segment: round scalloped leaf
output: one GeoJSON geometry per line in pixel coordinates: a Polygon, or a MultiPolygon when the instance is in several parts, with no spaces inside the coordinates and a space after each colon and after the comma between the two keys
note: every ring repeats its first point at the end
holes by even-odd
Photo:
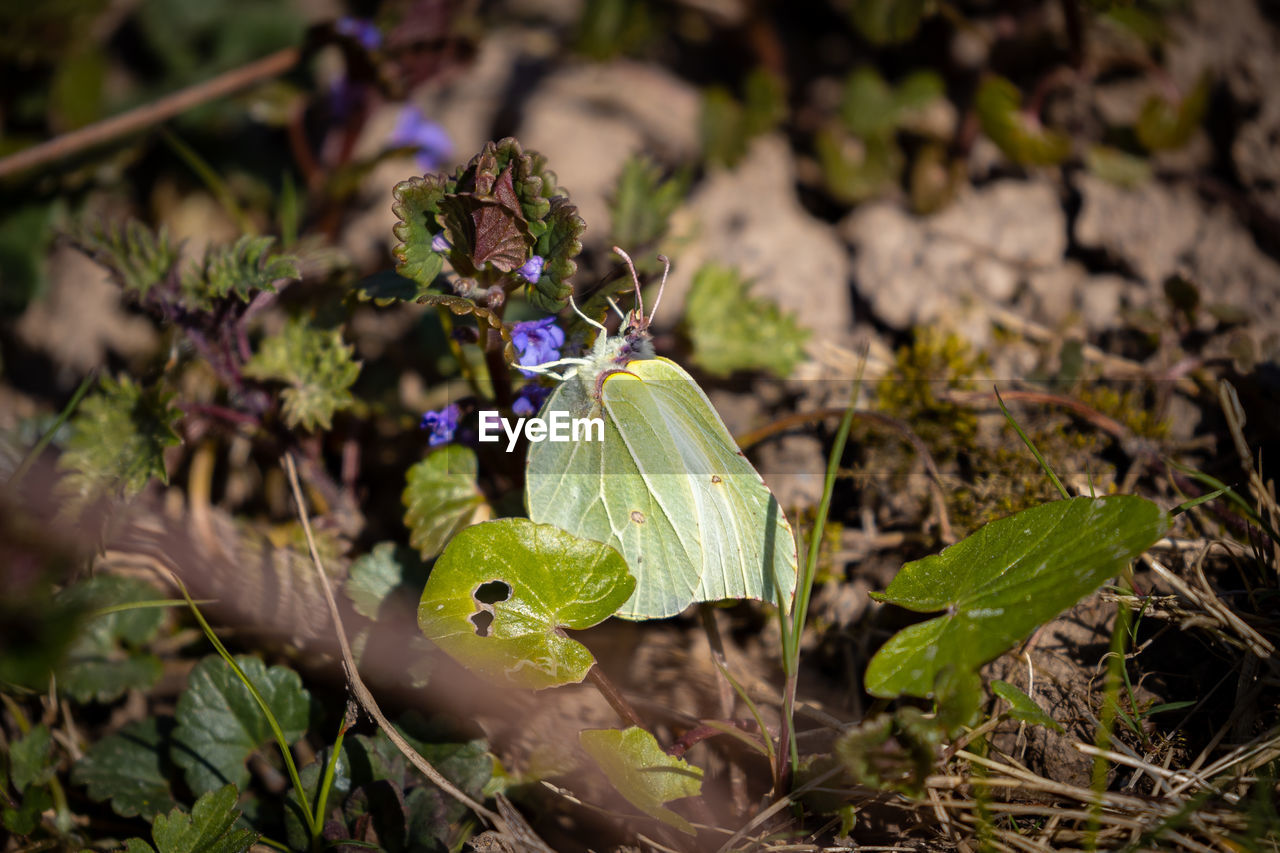
{"type": "Polygon", "coordinates": [[[457,532],[470,525],[488,518],[491,511],[476,483],[478,468],[475,451],[463,446],[450,444],[437,450],[410,468],[402,498],[406,511],[403,521],[410,532],[410,544],[418,550],[425,561],[436,557],[457,532]]]}
{"type": "Polygon", "coordinates": [[[622,556],[608,545],[572,536],[559,528],[519,518],[507,518],[467,527],[452,539],[435,565],[425,587],[418,611],[419,626],[425,635],[463,665],[501,684],[537,689],[580,682],[595,661],[586,647],[565,635],[564,629],[588,629],[612,615],[631,595],[635,585],[622,556]]]}
{"type": "Polygon", "coordinates": [[[507,137],[495,142],[488,142],[459,175],[459,191],[473,191],[481,197],[494,193],[499,176],[510,167],[513,188],[522,215],[529,223],[542,222],[549,210],[549,199],[555,188],[554,174],[545,169],[546,159],[535,152],[525,152],[515,137],[507,137]]]}
{"type": "Polygon", "coordinates": [[[127,724],[119,731],[98,741],[77,762],[72,772],[72,782],[87,787],[89,797],[99,802],[109,800],[114,813],[124,817],[141,816],[148,819],[168,811],[176,805],[165,772],[168,768],[169,732],[172,728],[172,720],[151,717],[127,724]]]}
{"type": "Polygon", "coordinates": [[[394,202],[391,209],[399,220],[393,227],[393,234],[400,242],[391,250],[397,261],[397,273],[424,286],[430,285],[443,269],[444,255],[432,248],[432,239],[444,230],[437,218],[441,211],[441,202],[446,194],[453,190],[453,182],[442,175],[427,175],[402,181],[393,188],[394,202]]]}
{"type": "Polygon", "coordinates": [[[905,628],[883,645],[870,662],[865,677],[865,688],[875,696],[889,698],[904,694],[923,697],[931,694],[937,674],[948,665],[971,672],[1021,642],[1039,625],[1068,608],[1112,576],[1164,534],[1169,524],[1168,515],[1152,502],[1133,496],[1113,496],[1097,498],[1081,497],[1047,503],[992,522],[938,554],[904,565],[884,593],[872,593],[872,597],[919,612],[946,610],[945,615],[905,628]]]}
{"type": "Polygon", "coordinates": [[[672,800],[700,795],[703,769],[664,752],[652,734],[638,726],[624,729],[583,730],[579,736],[581,745],[603,771],[610,782],[630,803],[651,816],[689,835],[696,834],[695,828],[683,817],[662,805],[672,800]]]}
{"type": "Polygon", "coordinates": [[[567,303],[572,287],[569,279],[577,272],[577,265],[574,259],[582,250],[581,235],[587,227],[575,208],[565,197],[557,197],[551,200],[551,208],[546,220],[547,228],[537,242],[534,252],[544,258],[543,272],[539,280],[528,288],[528,298],[538,308],[549,313],[556,313],[567,303]]]}

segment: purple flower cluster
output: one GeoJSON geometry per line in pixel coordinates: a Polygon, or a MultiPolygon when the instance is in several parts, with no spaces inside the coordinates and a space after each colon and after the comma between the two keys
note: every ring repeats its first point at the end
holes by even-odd
{"type": "MultiPolygon", "coordinates": [[[[540,320],[515,323],[511,335],[513,344],[518,354],[518,364],[523,365],[536,365],[557,360],[560,356],[560,349],[565,343],[565,332],[556,325],[554,316],[548,316],[540,320]]],[[[521,373],[526,376],[535,376],[535,372],[521,369],[521,373]]]]}
{"type": "Polygon", "coordinates": [[[334,26],[335,32],[356,41],[369,52],[379,49],[382,45],[382,34],[378,27],[371,21],[349,16],[345,16],[339,19],[334,26]]]}
{"type": "Polygon", "coordinates": [[[424,414],[420,424],[420,428],[430,430],[428,445],[434,447],[445,445],[452,441],[459,426],[460,410],[457,404],[450,404],[438,411],[431,411],[424,414]]]}

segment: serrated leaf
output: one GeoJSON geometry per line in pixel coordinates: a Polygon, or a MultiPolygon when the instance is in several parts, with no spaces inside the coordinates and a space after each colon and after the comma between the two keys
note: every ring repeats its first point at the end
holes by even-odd
{"type": "MultiPolygon", "coordinates": [[[[201,660],[190,674],[187,688],[179,698],[176,710],[177,725],[172,736],[171,756],[175,764],[184,769],[188,786],[197,793],[213,791],[229,782],[241,788],[249,782],[249,774],[245,762],[253,751],[273,737],[266,718],[245,686],[227,663],[215,655],[201,660]]],[[[282,666],[267,668],[258,657],[238,656],[236,661],[272,710],[288,742],[293,743],[302,737],[306,730],[310,709],[310,697],[297,673],[282,666]]]]}
{"type": "Polygon", "coordinates": [[[157,815],[152,826],[153,847],[141,838],[131,838],[125,844],[129,853],[154,849],[158,853],[244,853],[259,840],[260,834],[249,829],[235,827],[241,813],[235,807],[238,794],[235,786],[227,785],[199,797],[190,814],[177,807],[167,814],[157,815]]]}
{"type": "MultiPolygon", "coordinates": [[[[140,649],[155,636],[165,617],[165,611],[157,608],[139,608],[88,617],[72,641],[65,659],[57,670],[57,682],[59,689],[79,702],[112,702],[127,690],[149,688],[160,676],[163,666],[157,657],[140,649]]],[[[100,575],[67,588],[59,596],[59,603],[74,610],[86,612],[130,603],[157,599],[157,589],[141,579],[108,575],[100,575]]]]}
{"type": "Polygon", "coordinates": [[[975,107],[984,133],[1014,162],[1023,165],[1057,165],[1071,154],[1071,139],[1064,134],[1041,126],[1037,118],[1021,111],[1022,95],[1012,82],[997,76],[990,76],[983,81],[975,97],[975,107]]]}
{"type": "Polygon", "coordinates": [[[1013,719],[1044,727],[1060,733],[1064,732],[1064,728],[1039,706],[1029,695],[1010,683],[1000,680],[993,680],[990,684],[992,692],[1009,703],[1010,707],[1006,713],[1013,719]]]}
{"type": "Polygon", "coordinates": [[[89,797],[97,801],[109,801],[114,812],[123,817],[140,816],[149,819],[176,806],[172,797],[166,772],[170,765],[168,736],[173,726],[173,720],[150,717],[127,725],[119,731],[96,742],[76,764],[72,773],[72,782],[87,787],[89,797]]]}
{"type": "Polygon", "coordinates": [[[182,273],[182,287],[187,308],[211,312],[222,299],[233,297],[247,304],[257,292],[272,292],[276,290],[274,282],[281,279],[300,279],[298,260],[292,256],[268,256],[275,237],[267,236],[256,237],[247,235],[239,238],[232,245],[208,247],[201,262],[190,266],[182,273]]]}
{"type": "Polygon", "coordinates": [[[545,221],[546,231],[538,238],[534,252],[544,258],[543,272],[537,283],[527,288],[530,301],[541,310],[554,313],[566,304],[572,289],[570,280],[577,270],[576,256],[581,252],[582,246],[580,238],[586,227],[584,220],[578,215],[577,208],[561,195],[552,199],[545,221]]]}
{"type": "Polygon", "coordinates": [[[537,689],[582,681],[594,660],[587,648],[564,634],[563,629],[586,629],[609,617],[628,600],[636,585],[621,555],[607,545],[575,537],[557,528],[520,518],[506,518],[465,528],[452,539],[434,566],[419,603],[418,620],[422,633],[463,665],[499,683],[537,689]]]}
{"type": "Polygon", "coordinates": [[[301,427],[308,430],[331,428],[333,415],[352,406],[355,401],[349,389],[358,376],[361,364],[353,358],[354,347],[343,344],[341,330],[314,329],[305,319],[295,318],[289,321],[282,332],[265,339],[244,369],[245,376],[257,379],[283,382],[289,386],[282,392],[283,404],[282,411],[285,422],[290,428],[301,427]]]}
{"type": "Polygon", "coordinates": [[[1085,156],[1085,165],[1094,175],[1120,187],[1131,188],[1142,185],[1151,179],[1152,171],[1150,163],[1145,159],[1113,147],[1097,144],[1088,146],[1085,156]]]}
{"type": "Polygon", "coordinates": [[[609,201],[611,221],[610,240],[613,245],[635,248],[654,245],[666,234],[670,217],[688,192],[688,173],[683,171],[666,178],[656,162],[644,155],[634,154],[625,161],[609,201]]]}
{"type": "Polygon", "coordinates": [[[474,451],[467,447],[450,444],[438,449],[410,468],[401,500],[406,510],[404,521],[410,532],[410,544],[418,550],[424,560],[435,558],[457,532],[470,525],[488,518],[490,510],[476,483],[478,464],[474,451]]]}
{"type": "Polygon", "coordinates": [[[684,818],[664,805],[672,800],[700,795],[703,769],[665,753],[651,733],[635,726],[625,729],[583,730],[579,736],[582,747],[601,768],[612,785],[632,804],[647,814],[687,834],[696,835],[694,827],[684,818]]]}
{"type": "Polygon", "coordinates": [[[1144,103],[1135,126],[1135,134],[1146,149],[1152,151],[1175,149],[1185,146],[1201,122],[1207,108],[1210,88],[1208,76],[1204,74],[1193,89],[1177,105],[1157,96],[1152,96],[1144,103]]]}
{"type": "Polygon", "coordinates": [[[426,568],[410,553],[402,553],[395,543],[385,542],[375,545],[369,553],[352,562],[344,589],[356,611],[367,618],[375,620],[384,601],[397,589],[413,589],[415,594],[425,582],[426,568]]]}
{"type": "Polygon", "coordinates": [[[393,212],[399,221],[393,226],[393,234],[400,242],[391,250],[397,261],[396,271],[402,276],[424,287],[429,286],[443,269],[444,255],[432,248],[433,238],[444,230],[438,219],[441,202],[447,193],[452,192],[455,183],[440,175],[426,175],[401,182],[393,188],[393,212]]]}
{"type": "Polygon", "coordinates": [[[693,347],[693,361],[710,374],[725,376],[736,370],[768,370],[783,378],[805,357],[803,345],[810,334],[796,323],[793,315],[785,313],[772,301],[754,298],[749,295],[749,283],[733,269],[712,264],[703,267],[695,274],[686,303],[684,326],[693,347]]]}
{"type": "Polygon", "coordinates": [[[441,203],[443,223],[453,248],[449,255],[451,261],[460,274],[471,277],[488,266],[506,273],[517,269],[530,257],[533,240],[527,224],[514,209],[491,199],[479,199],[471,195],[453,194],[445,197],[441,203]]]}
{"type": "Polygon", "coordinates": [[[57,766],[51,761],[52,738],[49,728],[43,724],[39,724],[24,735],[12,742],[9,748],[9,780],[16,792],[21,793],[30,786],[43,785],[53,776],[57,766]]]}
{"type": "Polygon", "coordinates": [[[125,293],[140,301],[144,301],[152,288],[169,278],[179,260],[180,253],[163,228],[156,233],[137,220],[113,224],[84,222],[67,234],[70,241],[80,250],[106,269],[125,293]]]}
{"type": "Polygon", "coordinates": [[[59,485],[60,492],[71,497],[74,504],[82,504],[107,495],[132,496],[141,491],[152,477],[168,482],[163,456],[164,448],[182,443],[173,426],[182,415],[171,403],[174,395],[163,390],[160,385],[144,386],[136,384],[128,375],[122,374],[119,379],[103,377],[97,390],[82,402],[72,422],[72,432],[58,467],[69,472],[59,485]]]}
{"type": "Polygon", "coordinates": [[[757,66],[748,73],[744,81],[743,122],[743,131],[749,138],[760,135],[779,125],[787,117],[786,82],[784,78],[762,66],[757,66]]]}
{"type": "Polygon", "coordinates": [[[901,43],[911,38],[916,32],[925,13],[926,0],[847,0],[850,19],[857,31],[870,42],[877,45],[901,43]]]}
{"type": "Polygon", "coordinates": [[[526,152],[514,137],[507,137],[495,142],[489,142],[460,172],[457,180],[458,192],[475,192],[480,196],[498,196],[501,176],[509,170],[512,190],[522,218],[531,225],[541,221],[548,215],[550,199],[556,194],[556,181],[554,173],[546,169],[546,158],[536,152],[526,152]]]}
{"type": "Polygon", "coordinates": [[[921,613],[945,609],[947,614],[909,627],[892,637],[872,658],[865,677],[865,688],[876,697],[929,696],[938,673],[948,665],[972,671],[1025,639],[1038,625],[1071,606],[1116,573],[1160,537],[1168,526],[1168,516],[1152,502],[1129,495],[1097,498],[1081,497],[1047,503],[985,525],[967,538],[936,555],[906,564],[885,591],[871,596],[921,613]]]}

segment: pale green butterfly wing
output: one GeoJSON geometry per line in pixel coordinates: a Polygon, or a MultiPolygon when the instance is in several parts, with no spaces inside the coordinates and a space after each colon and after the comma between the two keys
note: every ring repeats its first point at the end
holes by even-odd
{"type": "Polygon", "coordinates": [[[611,544],[623,554],[637,580],[636,592],[616,614],[629,619],[660,618],[676,614],[693,602],[750,597],[776,603],[778,587],[788,608],[796,578],[796,551],[793,533],[768,488],[738,448],[704,393],[681,367],[662,357],[628,362],[625,373],[612,373],[602,385],[602,408],[590,396],[587,383],[568,381],[555,390],[542,416],[560,408],[574,417],[601,416],[605,423],[604,442],[542,443],[531,445],[526,488],[531,518],[556,525],[578,535],[611,544]]]}

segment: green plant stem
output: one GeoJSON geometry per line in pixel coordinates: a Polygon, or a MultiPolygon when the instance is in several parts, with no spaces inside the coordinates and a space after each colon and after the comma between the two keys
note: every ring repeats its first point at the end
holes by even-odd
{"type": "Polygon", "coordinates": [[[334,779],[337,760],[341,752],[344,738],[350,722],[350,713],[347,714],[339,728],[331,753],[324,769],[319,789],[315,810],[315,833],[311,839],[313,851],[323,848],[323,837],[322,832],[325,821],[324,817],[327,806],[327,801],[334,779]]]}
{"type": "Polygon", "coordinates": [[[784,668],[787,675],[783,698],[782,729],[780,740],[781,755],[778,773],[779,793],[785,790],[789,779],[799,770],[799,759],[794,730],[794,712],[798,678],[800,641],[806,621],[821,546],[839,467],[855,415],[855,408],[860,390],[864,361],[860,364],[848,406],[843,415],[828,457],[823,492],[810,534],[808,553],[797,582],[795,602],[789,634],[789,648],[785,649],[784,668]]]}
{"type": "Polygon", "coordinates": [[[84,378],[66,405],[59,414],[54,422],[25,456],[17,469],[7,483],[12,487],[17,486],[24,476],[50,443],[58,430],[67,422],[97,378],[96,368],[84,378]]]}
{"type": "Polygon", "coordinates": [[[1000,408],[1010,424],[1039,463],[1041,467],[1064,500],[1068,500],[1071,496],[1055,473],[1049,466],[1030,438],[1012,416],[999,393],[997,388],[994,392],[1000,408]]]}
{"type": "Polygon", "coordinates": [[[256,687],[239,666],[217,636],[190,595],[185,585],[177,575],[171,573],[171,577],[178,587],[205,635],[218,653],[231,667],[238,678],[246,687],[266,718],[281,752],[298,800],[307,823],[309,834],[313,837],[317,834],[316,820],[311,810],[287,740],[274,714],[256,687]]]}
{"type": "Polygon", "coordinates": [[[1103,797],[1106,787],[1109,764],[1103,754],[1111,749],[1113,727],[1119,711],[1120,690],[1126,680],[1125,663],[1125,651],[1131,617],[1130,609],[1122,606],[1118,607],[1111,638],[1103,701],[1099,716],[1099,726],[1095,739],[1095,746],[1102,752],[1095,756],[1092,768],[1091,788],[1096,796],[1089,807],[1090,817],[1085,830],[1084,849],[1091,851],[1096,850],[1101,823],[1100,818],[1103,797]]]}
{"type": "Polygon", "coordinates": [[[443,306],[437,306],[436,311],[443,330],[446,341],[452,355],[457,363],[464,378],[475,395],[482,398],[486,396],[480,387],[477,374],[460,342],[454,337],[453,330],[452,312],[443,306]]]}

